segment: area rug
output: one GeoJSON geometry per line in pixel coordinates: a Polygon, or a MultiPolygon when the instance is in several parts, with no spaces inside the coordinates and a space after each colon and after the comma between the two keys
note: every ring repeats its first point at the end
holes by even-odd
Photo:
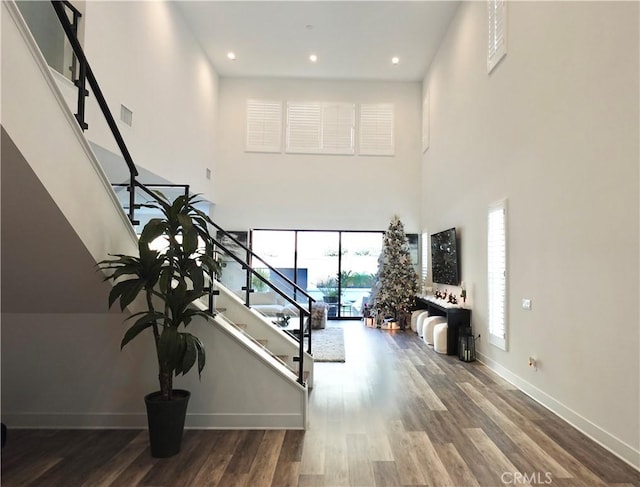
{"type": "Polygon", "coordinates": [[[345,357],[344,336],[343,329],[338,327],[327,327],[329,328],[314,330],[312,332],[312,352],[315,362],[345,362],[345,357]]]}

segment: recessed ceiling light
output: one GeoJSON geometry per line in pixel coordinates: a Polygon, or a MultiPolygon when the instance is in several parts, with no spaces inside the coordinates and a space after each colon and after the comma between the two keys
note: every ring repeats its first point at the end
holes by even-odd
{"type": "Polygon", "coordinates": [[[228,59],[233,61],[236,60],[236,56],[234,52],[229,52],[228,51],[227,56],[228,59]]]}
{"type": "Polygon", "coordinates": [[[391,60],[392,64],[396,65],[399,64],[400,61],[398,57],[396,56],[394,56],[391,60]]]}
{"type": "Polygon", "coordinates": [[[309,60],[314,63],[317,62],[317,58],[318,59],[316,54],[312,54],[309,56],[309,60]]]}

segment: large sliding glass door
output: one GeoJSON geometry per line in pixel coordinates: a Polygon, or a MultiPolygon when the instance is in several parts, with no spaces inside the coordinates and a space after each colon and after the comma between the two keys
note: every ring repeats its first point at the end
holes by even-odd
{"type": "Polygon", "coordinates": [[[307,291],[318,301],[323,301],[328,304],[328,317],[338,317],[339,305],[338,273],[339,265],[338,255],[339,249],[339,234],[335,232],[311,231],[298,231],[297,262],[298,268],[307,270],[309,278],[307,291]]]}
{"type": "MultiPolygon", "coordinates": [[[[330,318],[361,318],[363,304],[368,303],[373,277],[377,270],[377,261],[381,251],[383,232],[324,231],[294,230],[253,230],[252,235],[253,250],[271,265],[277,268],[304,289],[317,300],[327,303],[330,318]]],[[[259,263],[254,263],[254,267],[260,267],[259,263]]]]}
{"type": "Polygon", "coordinates": [[[341,232],[340,282],[341,286],[341,317],[357,316],[361,318],[363,307],[368,301],[375,274],[378,266],[378,258],[381,252],[382,244],[382,232],[341,232]]]}

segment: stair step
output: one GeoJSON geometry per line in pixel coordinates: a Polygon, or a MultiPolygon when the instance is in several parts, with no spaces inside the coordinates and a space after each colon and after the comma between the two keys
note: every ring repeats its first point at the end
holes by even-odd
{"type": "MultiPolygon", "coordinates": [[[[306,382],[308,380],[310,373],[310,371],[306,370],[304,370],[303,373],[303,380],[306,382]]],[[[298,371],[296,368],[295,370],[289,366],[287,367],[290,372],[297,376],[298,372],[298,371]]]]}
{"type": "Polygon", "coordinates": [[[272,353],[272,357],[278,362],[282,365],[286,367],[287,369],[291,370],[290,366],[289,365],[286,361],[286,360],[288,356],[284,355],[273,355],[272,353]]]}
{"type": "MultiPolygon", "coordinates": [[[[258,339],[248,334],[246,330],[248,325],[244,323],[231,323],[234,327],[238,329],[248,338],[255,343],[268,350],[267,348],[268,340],[266,339],[258,339]]],[[[291,358],[291,355],[278,355],[271,353],[270,355],[279,362],[283,365],[292,373],[297,376],[298,372],[296,366],[293,366],[288,363],[291,358]]],[[[303,381],[306,383],[308,380],[310,373],[309,371],[303,371],[303,381]]],[[[297,357],[294,357],[293,361],[296,362],[297,357]]]]}

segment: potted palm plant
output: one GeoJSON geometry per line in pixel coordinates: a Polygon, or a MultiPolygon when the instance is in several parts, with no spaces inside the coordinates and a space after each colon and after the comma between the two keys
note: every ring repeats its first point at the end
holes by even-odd
{"type": "Polygon", "coordinates": [[[199,376],[205,365],[205,349],[200,339],[184,330],[196,316],[211,318],[214,313],[197,308],[193,303],[208,293],[207,276],[217,275],[221,269],[213,256],[213,241],[207,226],[211,221],[207,215],[195,207],[197,196],[181,196],[170,202],[160,193],[156,204],[147,205],[158,209],[162,214],[162,218],[153,218],[145,225],[138,242],[139,256],[117,254],[97,264],[106,274],[105,280],[114,281],[109,297],[109,308],[117,301],[123,311],[139,297],[144,299],[145,310],[135,313],[127,319],[134,321],[125,333],[121,342],[121,349],[144,331],[153,338],[158,366],[159,391],[149,394],[145,397],[152,457],[167,457],[179,452],[190,392],[173,388],[173,377],[190,371],[197,362],[199,376]]]}

